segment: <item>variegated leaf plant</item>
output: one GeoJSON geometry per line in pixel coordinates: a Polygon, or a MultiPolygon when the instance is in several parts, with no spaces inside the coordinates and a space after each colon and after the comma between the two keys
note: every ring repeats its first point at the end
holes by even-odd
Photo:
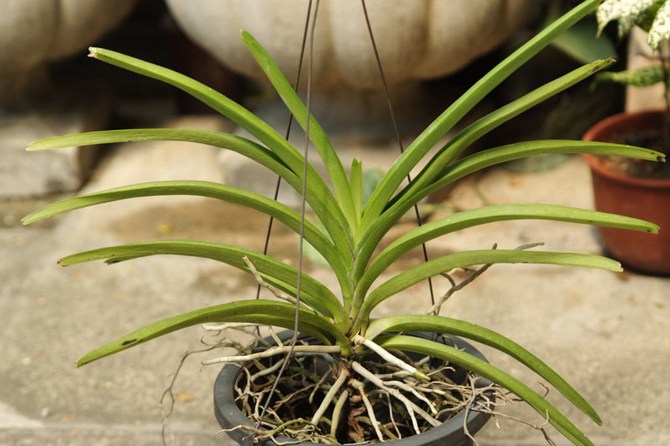
{"type": "MultiPolygon", "coordinates": [[[[503,263],[528,263],[577,266],[619,271],[621,266],[613,260],[588,254],[497,249],[464,251],[443,256],[386,277],[381,275],[407,251],[437,237],[479,225],[517,219],[551,220],[655,232],[659,229],[651,223],[627,217],[547,204],[516,204],[489,206],[460,212],[413,229],[380,250],[380,242],[407,211],[430,194],[482,169],[515,159],[543,153],[578,153],[611,154],[651,160],[662,159],[662,154],[647,149],[608,143],[556,140],[518,142],[462,156],[471,145],[488,132],[609,65],[612,60],[599,60],[580,67],[467,125],[431,156],[429,151],[491,91],[573,24],[596,10],[600,0],[587,0],[562,16],[483,76],[421,133],[387,171],[367,201],[363,202],[361,163],[356,160],[348,174],[329,139],[313,115],[308,117],[306,107],[268,53],[249,33],[242,33],[242,39],[298,123],[309,130],[309,137],[327,169],[329,185],[310,163],[303,172],[304,156],[271,127],[242,106],[210,88],[177,72],[106,49],[91,48],[91,57],[171,85],[190,94],[249,132],[255,140],[220,132],[176,129],[142,129],[99,131],[45,139],[31,144],[30,151],[147,140],[189,141],[232,150],[266,167],[298,192],[307,181],[306,201],[318,222],[304,222],[304,240],[322,255],[337,278],[339,289],[330,289],[303,271],[298,329],[328,345],[338,346],[341,357],[355,354],[355,339],[372,339],[384,348],[418,352],[451,361],[502,386],[526,402],[576,446],[593,444],[566,416],[540,394],[504,370],[457,349],[436,342],[397,334],[409,331],[434,332],[464,337],[501,351],[538,374],[597,424],[602,420],[588,402],[555,371],[523,347],[503,335],[465,321],[438,315],[402,315],[372,319],[370,314],[379,305],[422,280],[456,268],[503,263]],[[402,185],[409,172],[430,155],[430,161],[409,184],[402,185]]],[[[295,297],[297,290],[298,270],[282,261],[242,247],[192,240],[162,240],[107,247],[71,255],[59,261],[64,266],[97,260],[115,263],[164,253],[209,258],[248,271],[247,257],[264,281],[295,297]]],[[[25,217],[26,224],[81,208],[130,198],[164,195],[195,195],[237,203],[270,215],[298,233],[302,218],[295,210],[253,192],[218,183],[186,180],[144,183],[83,195],[54,203],[25,217]]],[[[159,320],[85,354],[76,362],[80,366],[186,327],[207,322],[245,322],[293,328],[296,309],[288,302],[252,298],[205,308],[159,320]]]]}
{"type": "Polygon", "coordinates": [[[662,42],[670,39],[670,3],[666,0],[605,0],[598,8],[596,15],[598,23],[598,33],[602,32],[606,25],[612,21],[618,21],[618,33],[620,38],[628,34],[635,25],[648,33],[647,41],[652,50],[658,51],[662,42]]]}
{"type": "Polygon", "coordinates": [[[667,54],[663,55],[663,49],[662,44],[670,39],[670,1],[664,0],[606,0],[597,8],[598,34],[611,22],[616,20],[619,38],[623,38],[636,26],[647,32],[647,42],[653,53],[658,56],[660,63],[653,66],[618,72],[602,72],[596,77],[600,81],[609,81],[636,87],[647,87],[659,83],[663,83],[665,87],[666,102],[670,100],[668,84],[670,80],[668,67],[667,54]]]}

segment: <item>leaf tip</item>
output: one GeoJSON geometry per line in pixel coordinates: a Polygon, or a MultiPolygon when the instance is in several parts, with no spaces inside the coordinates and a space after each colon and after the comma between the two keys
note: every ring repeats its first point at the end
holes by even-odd
{"type": "Polygon", "coordinates": [[[248,48],[252,48],[256,47],[260,45],[259,43],[252,34],[244,30],[241,30],[241,36],[244,43],[248,48]]]}
{"type": "Polygon", "coordinates": [[[603,421],[601,417],[596,413],[594,413],[592,418],[595,423],[600,426],[602,426],[603,425],[603,421]]]}

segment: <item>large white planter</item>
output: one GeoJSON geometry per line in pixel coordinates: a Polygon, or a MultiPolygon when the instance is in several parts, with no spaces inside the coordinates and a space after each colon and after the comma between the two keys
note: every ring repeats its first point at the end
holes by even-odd
{"type": "MultiPolygon", "coordinates": [[[[425,124],[425,115],[433,95],[420,90],[418,81],[440,77],[456,72],[475,59],[498,45],[523,23],[536,3],[531,0],[369,0],[366,4],[383,66],[399,116],[399,123],[411,131],[425,124]]],[[[392,134],[379,74],[360,0],[321,0],[318,14],[313,63],[313,111],[331,134],[352,136],[359,140],[376,140],[392,134]]],[[[308,0],[166,0],[175,19],[184,32],[231,70],[264,82],[265,77],[240,39],[240,29],[252,33],[268,50],[291,81],[296,78],[308,0]]],[[[260,110],[263,118],[280,127],[286,127],[286,112],[260,110]]]]}
{"type": "MultiPolygon", "coordinates": [[[[430,79],[454,73],[476,58],[494,48],[510,35],[523,22],[533,2],[525,0],[368,0],[366,4],[388,80],[391,84],[410,79],[430,79]]],[[[261,73],[240,40],[239,33],[241,29],[251,32],[270,52],[290,79],[295,76],[301,43],[308,0],[166,0],[177,22],[188,35],[231,69],[248,76],[261,78],[261,73]]],[[[357,88],[379,88],[379,77],[370,43],[360,0],[322,0],[319,11],[314,64],[314,85],[346,84],[357,88]]]]}
{"type": "Polygon", "coordinates": [[[76,190],[80,187],[93,163],[93,152],[89,149],[78,150],[74,147],[58,151],[35,153],[25,153],[25,146],[33,140],[56,135],[91,130],[101,123],[101,110],[91,92],[81,91],[84,101],[78,101],[57,86],[49,85],[46,73],[48,63],[79,52],[85,57],[85,49],[104,33],[119,23],[132,8],[136,0],[2,0],[0,14],[0,197],[30,196],[76,190]]]}
{"type": "MultiPolygon", "coordinates": [[[[449,99],[436,100],[435,92],[425,90],[419,81],[440,77],[456,72],[478,57],[497,46],[522,24],[536,3],[531,0],[367,0],[366,4],[402,136],[412,136],[449,103],[449,99]]],[[[343,158],[365,158],[367,167],[385,168],[397,157],[398,147],[393,141],[394,132],[360,0],[321,0],[316,28],[312,81],[313,89],[311,109],[323,125],[343,158]]],[[[309,0],[167,0],[171,13],[184,32],[227,67],[243,75],[265,82],[264,76],[240,39],[240,30],[244,29],[254,35],[269,51],[291,82],[295,81],[309,0]]],[[[259,171],[243,157],[224,151],[219,157],[226,182],[272,196],[276,180],[259,171]]],[[[282,132],[287,128],[288,112],[277,100],[254,110],[265,120],[282,132]]],[[[302,145],[303,137],[295,129],[290,136],[294,143],[302,145]]],[[[284,202],[294,203],[290,195],[280,197],[284,202]]]]}
{"type": "Polygon", "coordinates": [[[14,98],[28,87],[27,83],[33,79],[32,74],[38,72],[47,62],[56,60],[83,50],[104,33],[116,25],[131,9],[136,0],[3,0],[0,16],[0,100],[14,98]]]}

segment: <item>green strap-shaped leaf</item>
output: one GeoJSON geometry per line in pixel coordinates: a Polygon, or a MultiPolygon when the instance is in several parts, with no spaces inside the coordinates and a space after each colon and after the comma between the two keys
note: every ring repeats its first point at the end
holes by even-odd
{"type": "Polygon", "coordinates": [[[385,333],[413,332],[418,331],[440,333],[463,337],[487,345],[512,357],[536,373],[557,389],[572,403],[598,424],[602,424],[602,420],[593,407],[571,386],[556,372],[545,363],[522,346],[492,330],[464,321],[433,315],[408,315],[404,316],[395,316],[378,319],[371,322],[365,333],[365,337],[372,339],[385,333]]]}
{"type": "Polygon", "coordinates": [[[364,178],[362,164],[360,160],[354,158],[351,165],[350,174],[351,182],[350,186],[352,194],[355,211],[357,216],[361,217],[364,200],[364,178]]]}
{"type": "MultiPolygon", "coordinates": [[[[179,255],[206,258],[225,263],[245,271],[249,271],[242,257],[247,256],[263,278],[267,282],[279,287],[290,294],[295,295],[298,272],[295,268],[272,258],[253,251],[229,245],[206,242],[186,240],[166,240],[162,241],[143,242],[96,249],[67,256],[60,260],[59,265],[68,266],[85,262],[104,260],[109,264],[155,255],[179,255]]],[[[301,296],[306,304],[327,316],[331,316],[337,321],[346,320],[342,306],[335,295],[326,287],[303,271],[301,296]]]]}
{"type": "MultiPolygon", "coordinates": [[[[165,318],[145,326],[109,343],[95,349],[86,354],[76,361],[78,367],[184,328],[200,324],[214,322],[240,322],[264,324],[270,324],[292,329],[294,327],[295,307],[291,304],[260,299],[261,300],[244,300],[200,309],[179,315],[165,318]]],[[[333,341],[347,349],[348,342],[334,326],[327,320],[307,310],[300,310],[299,319],[299,327],[301,332],[312,336],[327,344],[333,341]]]]}
{"type": "MultiPolygon", "coordinates": [[[[182,90],[199,100],[246,130],[276,154],[289,168],[293,173],[299,176],[304,168],[304,158],[291,144],[269,125],[245,108],[204,84],[172,70],[116,52],[99,48],[89,48],[92,57],[130,71],[164,82],[182,90]]],[[[320,183],[317,192],[320,197],[331,209],[331,214],[338,215],[340,208],[337,201],[330,190],[318,174],[312,165],[307,165],[309,175],[313,176],[315,184],[320,183]]],[[[352,234],[344,216],[340,211],[338,219],[329,221],[325,219],[324,224],[330,233],[339,232],[346,234],[345,245],[351,251],[352,241],[352,234]],[[333,230],[335,225],[339,226],[339,231],[333,230]]]]}
{"type": "Polygon", "coordinates": [[[541,204],[510,204],[508,205],[494,205],[458,212],[452,215],[427,223],[404,234],[389,245],[378,255],[370,265],[359,282],[358,286],[363,293],[382,272],[402,255],[413,248],[443,235],[478,225],[510,220],[535,219],[560,221],[626,229],[653,233],[657,233],[659,229],[658,225],[634,218],[612,214],[564,206],[541,204]]]}
{"type": "MultiPolygon", "coordinates": [[[[342,212],[348,218],[350,226],[355,227],[358,222],[358,216],[353,213],[354,208],[352,195],[344,168],[328,136],[314,116],[310,113],[309,122],[309,138],[314,145],[322,160],[327,171],[336,196],[341,205],[342,212]]],[[[307,110],[305,105],[270,55],[262,45],[252,36],[243,30],[242,35],[243,41],[285,104],[304,130],[307,131],[307,110]]]]}
{"type": "Polygon", "coordinates": [[[280,157],[295,174],[300,173],[303,165],[302,155],[274,129],[247,109],[211,88],[195,80],[173,70],[107,49],[93,47],[89,49],[91,57],[132,72],[167,83],[191,95],[246,130],[280,157]]]}
{"type": "Polygon", "coordinates": [[[586,267],[597,268],[617,272],[622,270],[618,262],[604,257],[584,254],[553,252],[544,252],[517,250],[478,250],[460,252],[437,258],[407,269],[382,283],[365,297],[357,289],[354,295],[353,308],[357,308],[357,303],[362,302],[361,310],[357,317],[355,328],[359,328],[367,323],[372,310],[384,300],[400,292],[421,281],[456,268],[464,268],[477,265],[507,263],[526,263],[586,267]]]}
{"type": "Polygon", "coordinates": [[[512,74],[545,47],[557,36],[596,9],[601,0],[586,0],[553,22],[546,28],[506,58],[484,76],[446,110],[413,141],[388,171],[369,199],[365,210],[361,228],[365,230],[371,227],[387,205],[390,199],[410,172],[439,140],[445,135],[471,110],[486,96],[512,74]]]}
{"type": "Polygon", "coordinates": [[[226,133],[202,130],[162,128],[142,128],[136,129],[112,130],[85,132],[42,139],[31,143],[27,149],[31,151],[51,150],[69,147],[78,147],[103,144],[110,144],[145,141],[181,141],[190,142],[213,146],[234,151],[266,167],[284,178],[288,181],[292,177],[300,177],[301,173],[293,173],[287,165],[274,153],[262,145],[242,137],[226,133]]]}
{"type": "Polygon", "coordinates": [[[586,153],[597,155],[612,155],[657,161],[665,161],[665,155],[649,149],[638,147],[608,143],[561,140],[542,140],[517,143],[481,151],[453,163],[443,170],[435,181],[429,186],[412,194],[401,193],[398,200],[391,205],[374,223],[362,237],[363,243],[360,247],[354,270],[354,277],[360,277],[374,252],[375,247],[393,225],[415,204],[432,193],[469,175],[495,165],[529,156],[542,154],[559,153],[577,154],[586,153]]]}
{"type": "MultiPolygon", "coordinates": [[[[184,141],[203,144],[234,151],[266,167],[278,175],[300,194],[302,193],[302,171],[296,174],[291,171],[273,152],[258,144],[245,138],[225,133],[200,130],[180,129],[129,129],[123,130],[95,131],[49,138],[36,141],[29,145],[28,150],[48,150],[76,146],[146,141],[184,141]]],[[[312,171],[308,171],[307,186],[307,202],[322,221],[329,223],[324,225],[344,258],[351,257],[347,248],[347,234],[336,222],[344,220],[339,208],[331,203],[332,196],[320,177],[312,171]]]]}
{"type": "Polygon", "coordinates": [[[449,361],[473,372],[493,382],[510,391],[526,402],[533,408],[565,437],[577,446],[593,446],[592,442],[565,416],[544,398],[522,382],[485,361],[451,346],[447,346],[433,341],[407,336],[392,336],[378,341],[379,345],[387,349],[395,349],[423,354],[449,361]]]}
{"type": "Polygon", "coordinates": [[[411,203],[415,202],[449,184],[453,183],[459,179],[488,167],[534,155],[555,153],[572,154],[586,154],[620,156],[637,159],[660,162],[666,162],[666,155],[660,152],[646,148],[627,145],[598,142],[575,141],[565,140],[540,140],[517,143],[489,149],[455,162],[445,168],[434,182],[408,199],[405,205],[411,207],[411,203]]]}
{"type": "MultiPolygon", "coordinates": [[[[132,198],[167,195],[191,195],[212,198],[242,205],[262,212],[277,219],[299,235],[301,228],[301,218],[297,212],[285,205],[263,196],[246,190],[213,182],[201,181],[163,181],[144,183],[111,189],[66,199],[53,203],[30,214],[22,220],[25,225],[66,212],[90,206],[132,198]]],[[[343,289],[348,287],[348,270],[331,242],[314,224],[308,221],[304,223],[304,237],[326,260],[333,269],[343,289]]]]}
{"type": "Polygon", "coordinates": [[[440,178],[440,173],[452,162],[456,159],[473,143],[483,136],[504,123],[551,97],[561,92],[608,66],[615,60],[611,59],[604,59],[582,66],[559,78],[547,83],[516,100],[490,113],[464,128],[446,144],[438,152],[407,188],[407,194],[427,187],[440,178]]]}

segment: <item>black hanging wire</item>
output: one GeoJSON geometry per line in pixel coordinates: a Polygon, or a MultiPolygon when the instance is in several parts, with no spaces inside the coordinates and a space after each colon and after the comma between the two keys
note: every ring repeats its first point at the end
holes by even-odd
{"type": "MultiPolygon", "coordinates": [[[[401,154],[405,151],[402,141],[397,123],[396,116],[390,95],[388,85],[383,67],[374,36],[365,0],[361,0],[364,15],[368,32],[373,49],[374,54],[385,96],[390,117],[398,146],[401,154]]],[[[428,277],[428,282],[431,305],[435,306],[435,298],[432,278],[428,277]]],[[[414,207],[416,221],[418,226],[423,226],[423,221],[417,203],[414,207]]],[[[429,258],[426,244],[422,242],[422,252],[424,261],[428,262],[429,258]]],[[[411,174],[407,174],[407,181],[412,182],[411,174]]]]}
{"type": "MultiPolygon", "coordinates": [[[[313,17],[311,12],[312,10],[313,0],[309,0],[305,23],[297,73],[294,88],[297,92],[300,81],[303,63],[308,37],[310,41],[310,57],[308,61],[305,136],[303,181],[302,188],[301,218],[298,259],[298,269],[296,303],[294,322],[294,332],[289,352],[280,369],[266,400],[266,404],[262,406],[262,411],[255,427],[258,428],[276,390],[279,380],[283,374],[292,354],[294,347],[297,343],[303,258],[304,228],[306,205],[306,186],[309,145],[309,131],[310,119],[312,70],[315,27],[320,1],[316,0],[313,17]],[[312,22],[310,27],[310,17],[312,22]]],[[[396,140],[401,153],[405,152],[397,123],[396,116],[390,96],[388,85],[381,61],[372,29],[365,1],[361,0],[364,15],[386,99],[390,117],[396,140]]],[[[264,245],[263,254],[268,253],[274,218],[270,217],[264,245]]],[[[427,278],[432,306],[435,304],[434,290],[431,278],[427,278]]],[[[294,118],[291,113],[284,138],[289,139],[294,118]]],[[[281,177],[278,177],[274,193],[274,200],[277,200],[282,182],[281,177]]],[[[417,205],[414,205],[415,215],[418,226],[422,225],[423,221],[417,205]]],[[[429,260],[426,244],[422,242],[422,249],[424,261],[429,260]]],[[[256,299],[260,298],[261,284],[257,285],[256,299]]],[[[409,173],[407,177],[408,182],[413,181],[409,173]]]]}
{"type": "MultiPolygon", "coordinates": [[[[300,53],[296,78],[294,85],[294,90],[298,90],[301,77],[304,56],[308,34],[309,24],[313,0],[310,0],[308,6],[304,27],[303,36],[300,53]]],[[[272,215],[269,220],[268,226],[264,243],[263,254],[268,255],[269,247],[274,221],[274,217],[272,215]]],[[[289,140],[294,119],[293,114],[289,112],[289,119],[284,139],[289,140]]],[[[278,176],[275,187],[273,198],[277,202],[280,190],[282,182],[281,176],[278,176]]],[[[260,282],[257,286],[256,297],[257,301],[260,297],[261,287],[260,282]]]]}
{"type": "MultiPolygon", "coordinates": [[[[262,406],[261,412],[256,424],[256,429],[258,429],[276,391],[279,381],[287,367],[298,339],[298,332],[303,262],[304,226],[306,215],[306,204],[309,143],[311,109],[311,91],[315,26],[320,2],[316,0],[311,26],[309,26],[313,0],[310,0],[306,17],[300,56],[298,72],[295,86],[296,92],[299,84],[308,35],[310,41],[307,80],[306,115],[303,175],[303,181],[301,187],[301,213],[299,233],[298,270],[296,289],[296,300],[293,336],[285,359],[277,373],[277,377],[266,399],[266,404],[262,406]]],[[[269,241],[274,218],[270,219],[265,245],[265,255],[269,246],[269,241]]],[[[293,117],[291,113],[285,139],[289,139],[293,117]]],[[[278,178],[274,199],[277,200],[282,178],[278,178]]],[[[260,283],[257,289],[257,299],[260,293],[260,283]]]]}

